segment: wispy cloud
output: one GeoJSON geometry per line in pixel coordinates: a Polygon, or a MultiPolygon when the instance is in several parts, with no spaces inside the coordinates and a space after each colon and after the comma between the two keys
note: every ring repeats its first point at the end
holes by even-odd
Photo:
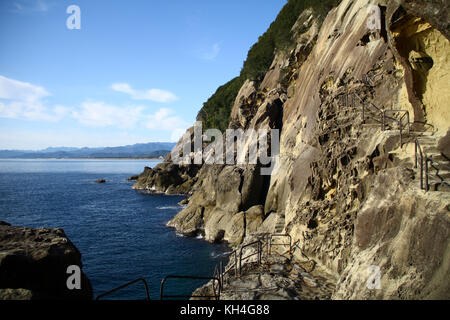
{"type": "Polygon", "coordinates": [[[46,107],[43,99],[51,95],[49,94],[45,88],[25,82],[7,78],[0,75],[0,117],[5,118],[23,118],[33,120],[58,121],[68,112],[66,108],[62,106],[56,106],[52,108],[46,107]]]}
{"type": "Polygon", "coordinates": [[[0,75],[0,99],[4,99],[24,101],[35,101],[50,95],[46,90],[42,87],[25,82],[23,82],[8,78],[0,75]]]}
{"type": "Polygon", "coordinates": [[[80,109],[72,111],[72,116],[85,126],[102,127],[112,126],[124,129],[134,127],[144,116],[143,112],[146,107],[139,106],[133,107],[135,106],[120,107],[106,104],[103,102],[94,102],[91,101],[82,103],[80,109]]]}
{"type": "Polygon", "coordinates": [[[221,49],[219,43],[215,43],[207,50],[206,50],[202,53],[202,57],[204,60],[211,61],[215,60],[219,54],[221,49]]]}
{"type": "Polygon", "coordinates": [[[174,111],[170,109],[165,108],[161,108],[154,114],[149,116],[146,124],[147,128],[152,130],[156,129],[171,132],[171,141],[177,142],[182,136],[190,125],[184,120],[178,116],[176,116],[174,111]]]}
{"type": "MultiPolygon", "coordinates": [[[[139,127],[171,133],[172,141],[177,141],[190,125],[176,114],[174,110],[166,108],[160,108],[155,113],[149,112],[147,107],[140,105],[129,105],[121,106],[109,104],[102,101],[95,101],[87,100],[78,107],[69,107],[61,105],[48,106],[46,99],[50,94],[45,88],[33,84],[8,78],[0,75],[0,118],[10,118],[56,122],[65,119],[73,119],[84,126],[101,128],[106,127],[114,127],[120,129],[133,129],[139,127]]],[[[127,93],[131,96],[141,97],[141,93],[148,100],[170,101],[173,97],[166,92],[152,92],[138,93],[126,84],[115,84],[114,90],[127,93]]]]}
{"type": "Polygon", "coordinates": [[[139,106],[129,106],[124,108],[118,106],[108,105],[102,102],[84,102],[80,109],[72,112],[72,116],[85,126],[98,127],[107,127],[111,126],[123,129],[129,129],[137,126],[141,127],[145,127],[151,130],[155,130],[167,132],[171,133],[171,141],[177,141],[189,126],[187,122],[175,114],[173,110],[165,108],[161,108],[152,114],[147,112],[145,107],[139,106]]]}
{"type": "Polygon", "coordinates": [[[52,5],[52,4],[46,1],[42,0],[17,0],[11,3],[11,11],[18,13],[28,13],[41,12],[45,12],[49,11],[49,10],[52,5]]]}
{"type": "Polygon", "coordinates": [[[137,100],[146,100],[164,103],[170,102],[174,101],[178,99],[175,94],[169,91],[158,89],[152,89],[144,91],[135,90],[127,83],[115,83],[111,85],[112,89],[118,92],[124,93],[129,95],[132,99],[137,100]]]}

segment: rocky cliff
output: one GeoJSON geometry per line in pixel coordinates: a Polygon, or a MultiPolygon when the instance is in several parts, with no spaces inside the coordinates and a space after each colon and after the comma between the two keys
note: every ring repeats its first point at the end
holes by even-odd
{"type": "Polygon", "coordinates": [[[69,266],[75,266],[82,267],[81,254],[61,229],[34,229],[12,226],[0,221],[0,300],[89,300],[93,298],[93,291],[89,280],[83,272],[80,273],[80,289],[68,290],[67,281],[70,276],[67,272],[69,266]]]}
{"type": "Polygon", "coordinates": [[[270,68],[261,79],[247,79],[242,86],[231,109],[229,128],[280,130],[280,155],[271,176],[260,175],[261,166],[201,165],[175,165],[167,158],[165,163],[153,170],[148,169],[140,176],[135,188],[168,193],[185,193],[190,195],[189,205],[168,224],[180,232],[191,236],[201,234],[209,241],[227,241],[236,247],[252,234],[265,233],[286,233],[292,237],[294,244],[293,261],[302,262],[307,257],[322,267],[336,281],[331,297],[335,299],[450,299],[450,194],[448,190],[449,142],[450,113],[448,109],[450,74],[450,55],[448,5],[446,1],[409,1],[343,0],[322,19],[314,9],[303,10],[292,28],[292,41],[288,47],[277,51],[270,68]],[[421,189],[420,172],[416,165],[416,142],[429,157],[430,171],[429,191],[421,189]],[[380,281],[375,287],[367,284],[375,269],[380,281]],[[374,12],[379,12],[379,27],[370,29],[374,12]],[[440,171],[434,172],[440,163],[440,171]]]}

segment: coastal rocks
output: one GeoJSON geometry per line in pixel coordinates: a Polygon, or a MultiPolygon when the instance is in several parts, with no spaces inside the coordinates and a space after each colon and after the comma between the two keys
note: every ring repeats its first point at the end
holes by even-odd
{"type": "Polygon", "coordinates": [[[204,235],[205,240],[212,242],[227,241],[232,245],[238,245],[246,234],[256,232],[264,219],[263,207],[257,204],[261,202],[263,183],[257,166],[253,166],[243,169],[236,166],[210,165],[204,165],[197,176],[199,183],[192,187],[195,191],[189,200],[187,207],[171,220],[168,225],[184,235],[193,236],[200,234],[204,235]]]}
{"type": "Polygon", "coordinates": [[[82,267],[80,252],[69,240],[62,229],[34,229],[19,227],[15,227],[5,224],[0,224],[0,299],[37,299],[52,300],[93,299],[93,292],[89,279],[81,271],[81,290],[68,290],[66,283],[68,278],[67,267],[74,265],[82,267]]]}
{"type": "Polygon", "coordinates": [[[145,168],[144,172],[140,174],[133,188],[139,190],[158,193],[175,194],[187,194],[191,191],[192,187],[196,181],[195,177],[200,169],[200,166],[192,165],[178,165],[171,163],[163,162],[153,169],[149,167],[145,168]]]}
{"type": "Polygon", "coordinates": [[[139,175],[136,175],[132,176],[128,178],[127,177],[127,181],[137,181],[139,179],[139,175]]]}
{"type": "Polygon", "coordinates": [[[0,300],[8,300],[12,301],[27,300],[32,300],[33,298],[33,294],[30,290],[22,289],[0,289],[0,300]]]}
{"type": "Polygon", "coordinates": [[[168,224],[179,231],[191,234],[203,233],[208,241],[228,241],[235,246],[249,238],[250,233],[289,233],[294,244],[293,261],[278,263],[266,270],[253,270],[260,275],[246,274],[247,281],[238,285],[251,290],[237,290],[227,297],[236,298],[293,297],[286,293],[274,294],[278,289],[262,294],[268,287],[258,287],[261,273],[267,272],[282,277],[294,277],[302,289],[298,296],[343,299],[386,299],[449,298],[449,193],[431,191],[426,193],[419,189],[419,172],[414,169],[414,139],[419,129],[438,132],[428,140],[441,153],[449,155],[449,114],[446,109],[448,97],[449,52],[447,12],[438,17],[432,12],[446,12],[440,1],[396,1],[342,0],[340,5],[330,11],[321,25],[308,10],[299,18],[292,46],[277,54],[262,84],[249,80],[244,83],[232,108],[229,128],[254,129],[281,129],[280,156],[271,176],[263,178],[256,168],[233,166],[201,166],[190,189],[191,197],[188,206],[168,224]],[[368,30],[368,7],[379,4],[382,23],[380,30],[368,30]],[[375,289],[367,282],[372,273],[367,270],[380,270],[381,289],[375,289]],[[412,135],[398,125],[408,120],[395,109],[409,112],[412,135]],[[324,283],[328,284],[324,292],[317,291],[324,283]],[[297,263],[300,269],[289,274],[297,263]]]}

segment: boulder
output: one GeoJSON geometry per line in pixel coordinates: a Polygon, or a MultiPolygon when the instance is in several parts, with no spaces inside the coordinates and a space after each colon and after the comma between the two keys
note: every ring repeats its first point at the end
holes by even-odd
{"type": "Polygon", "coordinates": [[[93,291],[89,279],[81,270],[81,289],[69,290],[66,283],[70,274],[67,273],[67,267],[75,265],[82,269],[81,254],[75,246],[67,237],[62,229],[35,229],[11,226],[6,224],[0,224],[0,299],[33,299],[56,300],[88,300],[93,298],[93,291]]]}

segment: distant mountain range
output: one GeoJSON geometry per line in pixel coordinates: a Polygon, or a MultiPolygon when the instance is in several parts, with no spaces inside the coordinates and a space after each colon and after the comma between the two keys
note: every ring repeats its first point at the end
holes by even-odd
{"type": "Polygon", "coordinates": [[[54,147],[47,148],[42,150],[35,151],[25,150],[0,150],[0,158],[5,159],[74,159],[85,158],[89,159],[104,158],[116,159],[127,158],[155,158],[164,157],[175,147],[176,143],[170,143],[154,142],[156,143],[139,144],[117,147],[89,148],[54,147]]]}

